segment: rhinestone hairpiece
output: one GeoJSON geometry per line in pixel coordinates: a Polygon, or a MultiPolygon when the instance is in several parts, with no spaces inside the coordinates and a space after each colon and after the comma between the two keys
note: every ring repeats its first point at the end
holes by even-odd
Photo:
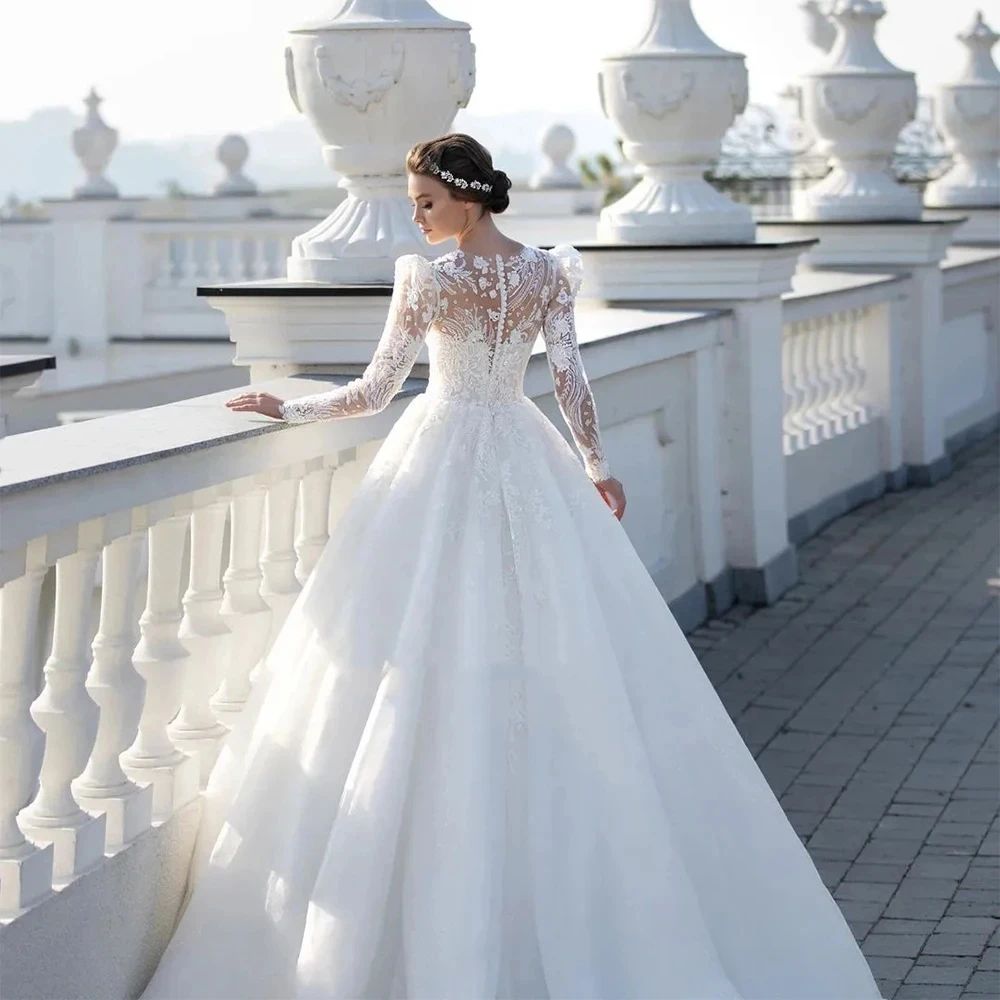
{"type": "Polygon", "coordinates": [[[483,183],[477,180],[468,181],[467,179],[457,177],[449,171],[443,171],[436,165],[430,165],[431,172],[441,178],[441,180],[460,188],[464,189],[469,188],[482,191],[487,194],[492,189],[492,185],[483,183]]]}

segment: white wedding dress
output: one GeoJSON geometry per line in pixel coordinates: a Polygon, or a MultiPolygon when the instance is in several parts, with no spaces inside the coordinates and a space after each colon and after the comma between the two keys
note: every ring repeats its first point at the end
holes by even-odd
{"type": "Polygon", "coordinates": [[[391,401],[427,336],[431,378],[396,422],[339,522],[267,659],[242,720],[233,731],[209,785],[189,902],[144,1000],[594,998],[609,1000],[878,1000],[877,986],[850,930],[620,525],[590,481],[608,476],[592,397],[577,349],[573,303],[582,268],[577,251],[563,247],[485,258],[456,251],[430,262],[416,255],[400,258],[386,331],[364,376],[338,389],[285,404],[287,420],[334,418],[374,412],[391,401]],[[524,368],[541,331],[560,404],[585,463],[522,390],[524,368]]]}

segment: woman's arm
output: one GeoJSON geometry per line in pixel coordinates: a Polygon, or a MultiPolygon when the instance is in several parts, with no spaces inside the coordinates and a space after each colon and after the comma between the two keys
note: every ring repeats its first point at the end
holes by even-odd
{"type": "Polygon", "coordinates": [[[370,363],[360,377],[331,391],[302,397],[285,402],[267,394],[247,393],[226,402],[229,409],[264,413],[291,422],[304,422],[370,414],[384,409],[396,394],[411,370],[430,326],[437,314],[438,304],[437,282],[429,263],[421,256],[413,254],[398,258],[395,267],[394,289],[384,329],[370,363]]]}

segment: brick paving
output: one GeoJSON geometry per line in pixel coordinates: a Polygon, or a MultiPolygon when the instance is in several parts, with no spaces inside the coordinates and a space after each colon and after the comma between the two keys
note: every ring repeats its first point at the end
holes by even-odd
{"type": "Polygon", "coordinates": [[[1000,577],[998,543],[998,438],[994,435],[955,457],[953,476],[931,488],[891,493],[842,517],[798,548],[802,581],[775,606],[754,611],[739,606],[689,636],[705,669],[845,915],[871,965],[886,1000],[1000,998],[1000,858],[998,732],[1000,713],[1000,634],[995,577],[1000,577]]]}

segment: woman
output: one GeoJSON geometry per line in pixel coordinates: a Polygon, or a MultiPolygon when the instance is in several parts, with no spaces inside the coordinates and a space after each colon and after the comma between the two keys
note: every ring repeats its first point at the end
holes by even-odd
{"type": "Polygon", "coordinates": [[[240,998],[683,998],[687,1000],[869,1000],[879,993],[853,936],[617,520],[626,509],[622,486],[610,473],[574,330],[574,297],[582,275],[579,253],[565,246],[550,253],[519,245],[498,231],[493,216],[507,208],[509,181],[478,142],[458,133],[420,144],[406,159],[415,220],[431,244],[455,237],[459,248],[434,260],[400,257],[386,329],[365,375],[340,389],[287,402],[259,392],[236,396],[227,406],[294,422],[374,413],[392,400],[427,337],[431,378],[387,436],[270,652],[266,669],[212,776],[205,807],[195,889],[145,999],[240,998]],[[522,376],[540,330],[559,403],[584,462],[523,392],[522,376]]]}

